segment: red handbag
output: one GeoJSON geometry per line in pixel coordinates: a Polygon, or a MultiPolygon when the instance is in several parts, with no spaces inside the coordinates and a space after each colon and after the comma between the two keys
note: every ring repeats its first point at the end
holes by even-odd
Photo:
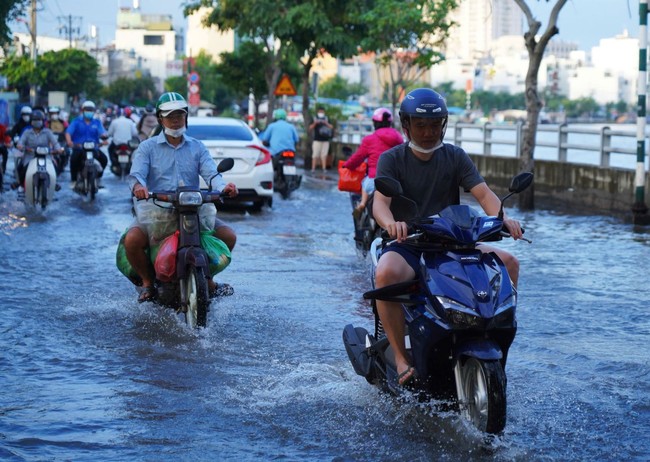
{"type": "Polygon", "coordinates": [[[361,193],[361,186],[363,178],[366,176],[367,168],[367,163],[363,163],[355,169],[351,169],[343,167],[346,161],[339,159],[338,168],[339,177],[338,186],[339,191],[357,193],[361,193]]]}

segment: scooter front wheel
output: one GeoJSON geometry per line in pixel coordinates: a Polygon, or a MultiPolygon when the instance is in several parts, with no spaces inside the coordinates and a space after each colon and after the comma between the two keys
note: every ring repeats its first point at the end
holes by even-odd
{"type": "Polygon", "coordinates": [[[192,328],[201,327],[205,327],[207,323],[207,311],[209,303],[207,280],[203,273],[202,269],[198,268],[192,268],[189,272],[184,282],[186,298],[185,307],[185,317],[187,325],[192,328]]]}
{"type": "Polygon", "coordinates": [[[463,396],[458,396],[462,416],[474,425],[480,431],[493,434],[499,433],[504,429],[506,422],[506,377],[501,363],[497,360],[486,361],[468,357],[460,367],[461,388],[463,396]]]}
{"type": "Polygon", "coordinates": [[[37,195],[34,196],[38,198],[38,199],[40,203],[42,210],[45,210],[48,203],[48,189],[46,186],[45,182],[41,180],[41,181],[38,182],[38,188],[37,195]]]}

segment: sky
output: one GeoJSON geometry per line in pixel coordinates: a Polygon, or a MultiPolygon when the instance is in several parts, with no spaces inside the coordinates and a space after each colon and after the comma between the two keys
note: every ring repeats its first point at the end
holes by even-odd
{"type": "MultiPolygon", "coordinates": [[[[600,39],[613,37],[622,34],[626,29],[631,37],[637,38],[639,29],[639,0],[569,0],[560,13],[558,24],[560,31],[559,38],[577,43],[580,49],[587,51],[598,44],[600,39]]],[[[114,38],[118,8],[132,6],[132,0],[39,0],[40,10],[37,19],[37,31],[41,35],[59,36],[59,26],[71,16],[73,20],[73,27],[79,27],[82,35],[90,35],[90,26],[94,24],[98,29],[100,46],[109,44],[114,38]]],[[[175,28],[186,28],[186,22],[182,13],[182,6],[186,0],[140,0],[140,11],[146,14],[172,14],[175,28]]],[[[551,7],[557,0],[527,0],[537,19],[542,22],[542,31],[546,27],[551,7]]],[[[27,32],[26,24],[14,23],[12,29],[18,32],[27,32]]],[[[476,0],[460,0],[472,2],[476,0]]]]}

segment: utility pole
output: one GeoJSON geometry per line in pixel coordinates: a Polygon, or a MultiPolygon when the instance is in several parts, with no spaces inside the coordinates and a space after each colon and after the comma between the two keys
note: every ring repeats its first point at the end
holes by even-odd
{"type": "Polygon", "coordinates": [[[638,96],[637,111],[637,162],[635,176],[635,200],[632,208],[634,224],[645,225],[650,224],[650,218],[648,215],[648,208],[645,203],[645,182],[646,178],[645,165],[646,112],[647,80],[647,32],[648,0],[640,0],[639,9],[639,74],[637,88],[638,96]]]}
{"type": "Polygon", "coordinates": [[[68,38],[69,44],[69,48],[72,48],[73,33],[75,36],[75,38],[79,38],[80,34],[80,29],[79,24],[82,19],[80,16],[75,16],[70,15],[66,16],[58,16],[57,18],[61,24],[59,27],[59,35],[64,35],[65,34],[68,38]],[[73,21],[75,22],[75,26],[73,28],[73,21]]]}
{"type": "MultiPolygon", "coordinates": [[[[37,0],[31,0],[31,25],[30,29],[31,41],[31,58],[35,69],[36,68],[37,54],[37,0]]],[[[35,83],[30,83],[30,105],[33,107],[36,103],[36,97],[37,89],[35,83]]]]}

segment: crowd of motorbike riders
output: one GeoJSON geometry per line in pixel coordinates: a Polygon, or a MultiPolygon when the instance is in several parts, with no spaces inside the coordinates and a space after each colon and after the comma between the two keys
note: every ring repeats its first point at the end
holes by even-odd
{"type": "MultiPolygon", "coordinates": [[[[0,156],[2,156],[2,174],[7,173],[7,162],[11,152],[14,157],[14,180],[11,184],[11,189],[18,190],[19,198],[24,192],[25,172],[32,157],[33,148],[37,146],[46,146],[50,148],[57,177],[61,174],[69,163],[70,169],[71,188],[75,189],[77,177],[83,161],[81,145],[86,141],[94,141],[97,147],[107,145],[112,169],[119,165],[117,161],[116,147],[122,145],[134,146],[133,141],[137,142],[148,138],[158,124],[153,105],[148,105],[140,111],[131,106],[121,108],[109,106],[100,112],[93,101],[85,101],[81,106],[79,115],[69,120],[69,114],[58,106],[43,107],[23,105],[20,110],[20,115],[13,127],[7,127],[7,121],[0,121],[0,156]]],[[[95,149],[95,157],[102,166],[102,174],[109,160],[101,149],[95,149]]],[[[61,187],[57,183],[57,191],[61,187]]]]}
{"type": "MultiPolygon", "coordinates": [[[[92,141],[96,144],[95,157],[101,165],[100,179],[110,160],[112,172],[119,174],[119,165],[116,151],[118,146],[127,146],[131,154],[138,142],[147,138],[159,124],[152,104],[139,111],[132,106],[120,107],[111,105],[100,111],[93,101],[87,100],[81,106],[79,115],[70,119],[69,114],[58,106],[45,107],[25,105],[21,106],[19,117],[13,126],[7,127],[8,120],[0,120],[0,153],[3,179],[7,169],[7,165],[10,154],[14,156],[14,180],[9,187],[17,191],[20,199],[24,194],[25,172],[30,161],[33,157],[34,148],[41,146],[49,147],[57,178],[69,164],[71,188],[75,189],[79,171],[82,167],[83,157],[82,144],[86,141],[92,141]],[[108,157],[99,147],[108,144],[108,157]]],[[[57,190],[62,188],[57,181],[57,190]]]]}

